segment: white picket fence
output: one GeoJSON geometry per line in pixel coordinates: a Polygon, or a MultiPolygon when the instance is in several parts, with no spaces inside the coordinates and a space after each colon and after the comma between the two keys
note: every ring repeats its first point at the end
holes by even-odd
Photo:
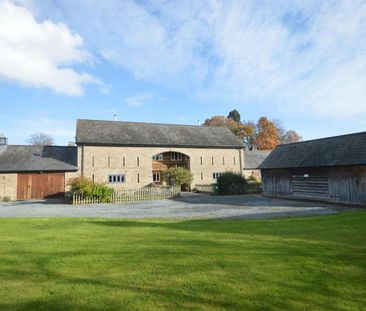
{"type": "Polygon", "coordinates": [[[195,187],[198,192],[205,193],[212,193],[212,185],[210,184],[196,184],[196,186],[195,187]]]}
{"type": "MultiPolygon", "coordinates": [[[[163,187],[158,186],[154,187],[146,187],[138,189],[121,189],[115,190],[110,198],[109,197],[108,203],[117,203],[130,202],[152,200],[168,199],[179,198],[181,194],[181,190],[180,186],[172,187],[163,187]]],[[[97,197],[86,197],[80,193],[72,193],[72,204],[82,204],[101,203],[106,202],[97,197]]]]}

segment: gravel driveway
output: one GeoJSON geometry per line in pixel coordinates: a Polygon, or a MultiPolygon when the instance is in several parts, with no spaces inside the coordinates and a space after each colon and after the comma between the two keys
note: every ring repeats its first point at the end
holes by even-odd
{"type": "Polygon", "coordinates": [[[316,203],[293,201],[266,198],[259,195],[217,196],[202,194],[184,193],[180,199],[174,200],[167,200],[151,201],[117,204],[100,204],[74,205],[66,204],[58,200],[25,201],[11,202],[0,202],[0,217],[95,217],[118,218],[215,218],[238,219],[267,218],[318,214],[330,214],[345,210],[355,210],[355,208],[336,206],[316,203]]]}

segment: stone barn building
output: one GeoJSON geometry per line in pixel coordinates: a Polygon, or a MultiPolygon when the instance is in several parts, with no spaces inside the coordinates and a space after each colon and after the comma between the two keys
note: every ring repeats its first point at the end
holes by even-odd
{"type": "Polygon", "coordinates": [[[243,145],[239,139],[227,128],[184,125],[131,122],[86,120],[78,120],[76,132],[76,147],[52,146],[9,145],[5,137],[0,137],[0,201],[4,196],[14,200],[45,198],[63,194],[68,190],[67,184],[75,177],[82,176],[99,183],[104,183],[113,188],[137,189],[154,184],[162,184],[162,172],[171,166],[181,166],[190,170],[193,176],[193,182],[183,190],[193,189],[196,185],[207,185],[216,182],[218,177],[225,172],[234,172],[242,174],[244,165],[243,145]]]}
{"type": "Polygon", "coordinates": [[[13,200],[38,199],[64,195],[68,179],[77,176],[77,147],[18,145],[8,145],[6,140],[2,138],[0,148],[0,200],[6,198],[13,200]]]}
{"type": "Polygon", "coordinates": [[[339,203],[359,205],[366,205],[366,132],[358,133],[313,140],[277,146],[263,162],[260,166],[262,176],[263,194],[267,196],[296,199],[307,199],[339,203]]]}
{"type": "Polygon", "coordinates": [[[76,143],[78,147],[78,160],[79,174],[95,182],[106,183],[113,188],[139,188],[153,184],[161,184],[163,171],[172,166],[182,166],[190,170],[193,175],[193,181],[189,188],[193,188],[198,184],[213,184],[221,174],[227,171],[241,173],[243,168],[243,144],[228,128],[187,125],[145,123],[139,122],[106,121],[90,120],[77,120],[76,143]]]}

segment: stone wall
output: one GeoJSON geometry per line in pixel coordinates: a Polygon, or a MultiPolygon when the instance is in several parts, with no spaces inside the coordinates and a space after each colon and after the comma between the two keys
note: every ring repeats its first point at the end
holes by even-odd
{"type": "Polygon", "coordinates": [[[195,184],[210,184],[216,182],[213,178],[213,173],[218,173],[228,171],[240,173],[243,167],[243,153],[241,149],[221,149],[199,148],[171,148],[149,147],[119,147],[115,146],[111,147],[99,146],[78,146],[78,160],[79,174],[96,182],[104,183],[108,183],[108,175],[124,174],[126,179],[125,183],[112,183],[108,185],[115,188],[139,188],[148,185],[152,183],[152,156],[160,153],[169,152],[179,152],[185,155],[189,156],[189,166],[194,178],[192,185],[193,188],[195,184]]]}
{"type": "Polygon", "coordinates": [[[4,197],[8,197],[12,200],[17,200],[17,174],[13,173],[1,173],[0,176],[0,199],[1,201],[4,197]]]}
{"type": "Polygon", "coordinates": [[[70,187],[69,184],[72,180],[72,179],[76,178],[80,176],[80,171],[76,171],[78,172],[65,172],[65,193],[69,191],[70,191],[70,187]]]}

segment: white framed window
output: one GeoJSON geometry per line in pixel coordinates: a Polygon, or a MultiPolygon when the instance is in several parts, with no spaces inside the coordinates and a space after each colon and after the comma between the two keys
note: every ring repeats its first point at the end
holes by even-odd
{"type": "Polygon", "coordinates": [[[160,172],[153,172],[153,182],[160,182],[160,172]]]}
{"type": "Polygon", "coordinates": [[[214,172],[213,175],[213,179],[217,180],[223,173],[221,172],[214,172]]]}
{"type": "Polygon", "coordinates": [[[177,152],[172,152],[171,155],[171,160],[174,161],[182,161],[182,157],[183,158],[181,153],[177,152]]]}
{"type": "Polygon", "coordinates": [[[159,161],[163,161],[163,155],[164,154],[160,153],[155,155],[151,158],[154,160],[159,161]]]}
{"type": "Polygon", "coordinates": [[[124,183],[125,181],[125,175],[123,174],[116,174],[114,175],[109,175],[108,178],[108,182],[111,183],[124,183]]]}

